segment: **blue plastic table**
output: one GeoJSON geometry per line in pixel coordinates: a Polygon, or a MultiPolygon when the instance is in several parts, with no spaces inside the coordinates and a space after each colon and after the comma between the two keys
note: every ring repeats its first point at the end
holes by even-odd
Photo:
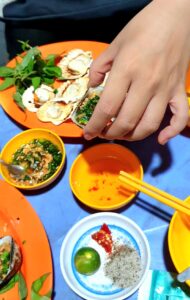
{"type": "MultiPolygon", "coordinates": [[[[73,161],[80,152],[85,148],[102,141],[98,139],[88,142],[83,139],[63,139],[65,143],[67,160],[65,169],[56,184],[44,191],[30,192],[21,191],[36,211],[44,226],[48,236],[52,252],[52,256],[54,268],[54,300],[77,300],[82,299],[72,291],[66,284],[62,276],[59,263],[59,257],[61,245],[65,236],[70,228],[77,222],[84,217],[97,211],[95,211],[83,206],[74,198],[69,185],[69,171],[73,161]]],[[[190,141],[188,137],[190,130],[187,129],[184,133],[174,138],[165,146],[160,146],[157,142],[156,134],[143,141],[137,142],[117,142],[131,149],[138,156],[142,163],[144,170],[144,180],[178,197],[183,199],[190,195],[190,187],[189,183],[190,173],[190,141]]],[[[175,271],[168,251],[167,234],[169,223],[172,215],[174,211],[170,208],[143,194],[139,193],[133,201],[127,206],[117,211],[135,221],[144,231],[149,241],[152,255],[151,264],[151,269],[158,269],[162,270],[175,271]]],[[[17,124],[0,108],[0,148],[2,148],[9,139],[24,129],[17,124]]],[[[131,300],[137,300],[137,293],[129,298],[131,300]]]]}

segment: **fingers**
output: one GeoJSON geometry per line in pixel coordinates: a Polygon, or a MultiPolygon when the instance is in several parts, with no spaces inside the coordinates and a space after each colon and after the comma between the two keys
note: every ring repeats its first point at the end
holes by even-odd
{"type": "Polygon", "coordinates": [[[158,142],[163,145],[164,144],[171,138],[175,136],[183,130],[187,124],[188,120],[188,104],[186,94],[184,88],[185,87],[181,87],[170,102],[169,103],[173,115],[170,121],[170,125],[163,129],[159,134],[158,138],[158,142]]]}
{"type": "Polygon", "coordinates": [[[94,87],[102,83],[104,79],[106,73],[111,69],[113,61],[117,52],[117,46],[116,48],[115,44],[112,44],[96,59],[95,59],[91,65],[90,69],[89,78],[89,85],[90,87],[94,87]]]}
{"type": "Polygon", "coordinates": [[[150,88],[146,89],[146,82],[143,81],[145,80],[138,79],[140,80],[135,80],[135,82],[131,84],[130,88],[123,104],[115,120],[112,125],[105,130],[104,131],[104,135],[103,133],[104,138],[110,139],[121,138],[125,136],[135,128],[145,111],[149,102],[153,95],[153,93],[151,89],[150,88]]]}
{"type": "Polygon", "coordinates": [[[142,117],[133,131],[129,132],[128,134],[123,137],[123,139],[131,141],[140,140],[141,140],[147,137],[156,131],[159,127],[161,123],[168,104],[167,93],[165,94],[163,92],[153,97],[149,103],[142,117]]]}
{"type": "Polygon", "coordinates": [[[90,120],[84,129],[84,137],[88,140],[96,136],[99,136],[110,120],[117,115],[124,100],[126,96],[127,91],[129,87],[130,83],[121,72],[118,71],[118,66],[116,67],[112,67],[112,70],[109,75],[106,85],[99,101],[96,107],[90,120]]]}

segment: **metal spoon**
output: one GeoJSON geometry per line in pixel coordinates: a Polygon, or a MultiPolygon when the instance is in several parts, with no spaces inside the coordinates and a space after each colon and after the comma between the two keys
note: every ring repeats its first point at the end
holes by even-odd
{"type": "Polygon", "coordinates": [[[6,163],[4,160],[0,159],[0,163],[6,167],[7,167],[8,171],[12,174],[16,176],[19,176],[23,174],[25,170],[24,167],[18,165],[14,165],[9,163],[6,163]]]}
{"type": "Polygon", "coordinates": [[[177,280],[180,282],[185,282],[185,281],[190,279],[190,267],[189,267],[182,272],[177,275],[177,280]]]}

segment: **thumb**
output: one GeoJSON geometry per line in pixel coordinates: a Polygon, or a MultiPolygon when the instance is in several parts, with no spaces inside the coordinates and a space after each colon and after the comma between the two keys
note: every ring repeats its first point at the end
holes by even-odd
{"type": "Polygon", "coordinates": [[[175,96],[169,103],[173,115],[170,121],[170,125],[164,128],[159,134],[158,138],[158,142],[163,145],[171,138],[175,136],[183,130],[187,124],[188,120],[188,112],[189,108],[186,94],[183,87],[181,91],[179,90],[177,94],[175,96]]]}
{"type": "Polygon", "coordinates": [[[90,87],[94,87],[98,85],[103,82],[104,79],[107,72],[109,72],[112,66],[112,64],[117,53],[117,47],[113,44],[111,44],[98,58],[94,60],[90,67],[89,76],[89,85],[90,87]]]}

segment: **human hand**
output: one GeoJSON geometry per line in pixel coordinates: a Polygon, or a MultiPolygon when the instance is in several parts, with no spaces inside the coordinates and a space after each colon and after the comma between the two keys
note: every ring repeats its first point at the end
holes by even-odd
{"type": "Polygon", "coordinates": [[[163,118],[168,104],[172,113],[170,124],[161,131],[158,136],[159,143],[163,144],[183,130],[187,123],[188,117],[188,105],[185,90],[185,82],[186,74],[190,60],[190,0],[154,0],[129,22],[110,45],[93,63],[90,69],[90,86],[98,86],[103,80],[107,72],[110,72],[103,92],[100,99],[90,120],[84,130],[84,138],[89,139],[98,136],[108,139],[140,140],[148,136],[158,129],[163,118]],[[110,120],[114,117],[115,121],[110,125],[110,120]]]}

